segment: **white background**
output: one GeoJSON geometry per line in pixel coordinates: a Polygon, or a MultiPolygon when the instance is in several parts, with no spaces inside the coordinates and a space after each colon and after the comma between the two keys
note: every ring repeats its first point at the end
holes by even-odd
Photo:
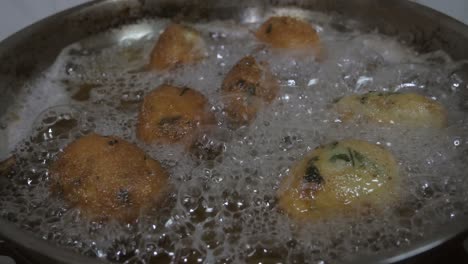
{"type": "MultiPolygon", "coordinates": [[[[0,0],[0,41],[17,31],[36,21],[49,15],[79,4],[89,1],[90,0],[0,0]]],[[[448,14],[468,24],[468,0],[412,0],[416,2],[423,3],[448,14]]]]}

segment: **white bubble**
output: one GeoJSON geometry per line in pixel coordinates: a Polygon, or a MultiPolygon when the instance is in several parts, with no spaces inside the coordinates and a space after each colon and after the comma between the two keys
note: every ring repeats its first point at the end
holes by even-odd
{"type": "MultiPolygon", "coordinates": [[[[419,56],[393,39],[376,34],[363,34],[356,29],[351,32],[335,31],[332,21],[337,17],[314,13],[308,18],[319,25],[323,46],[327,51],[327,57],[319,62],[306,56],[299,58],[264,50],[251,33],[259,24],[241,25],[220,21],[194,25],[204,36],[211,36],[206,58],[198,64],[178,68],[169,73],[143,72],[155,39],[134,34],[128,39],[117,29],[118,36],[127,39],[122,45],[101,46],[98,38],[70,46],[62,52],[53,66],[38,79],[24,86],[31,92],[24,95],[23,109],[18,112],[21,118],[22,136],[10,135],[25,142],[19,145],[29,163],[20,171],[26,174],[15,179],[0,201],[3,217],[13,214],[18,225],[27,226],[39,236],[86,254],[94,254],[101,258],[116,259],[128,253],[149,263],[147,256],[169,256],[174,262],[191,260],[213,262],[224,258],[243,263],[245,257],[268,256],[258,262],[280,254],[280,261],[297,262],[293,255],[303,253],[304,257],[315,263],[333,263],[355,254],[370,254],[408,245],[455,218],[468,212],[468,208],[454,209],[451,205],[457,203],[467,204],[464,192],[468,187],[463,174],[467,166],[463,161],[463,148],[458,146],[467,139],[458,135],[468,135],[458,104],[452,102],[461,96],[457,89],[444,95],[443,88],[452,69],[449,59],[439,66],[428,60],[430,56],[419,56]],[[120,136],[140,146],[152,157],[160,160],[170,173],[173,190],[168,205],[140,218],[138,223],[125,225],[90,222],[50,193],[47,178],[47,166],[59,151],[76,137],[92,131],[120,136]],[[195,160],[180,146],[145,146],[136,138],[135,129],[139,107],[145,94],[164,82],[195,88],[206,96],[219,118],[219,126],[228,131],[220,110],[223,106],[219,90],[225,75],[235,63],[248,54],[268,63],[282,85],[277,99],[270,105],[265,104],[250,125],[233,132],[226,140],[222,159],[209,162],[195,160]],[[319,145],[346,138],[364,139],[389,149],[398,161],[403,180],[399,203],[375,214],[298,224],[277,210],[276,192],[279,184],[299,159],[319,145]],[[329,108],[334,99],[357,92],[380,91],[415,91],[443,102],[448,109],[451,128],[438,131],[412,130],[396,125],[345,122],[329,108]],[[59,105],[74,105],[69,117],[79,120],[78,125],[42,157],[43,149],[27,140],[35,119],[44,110],[59,105]],[[68,51],[81,45],[89,52],[70,55],[68,51]],[[86,100],[78,101],[72,98],[78,92],[84,93],[86,100]],[[197,250],[197,254],[185,255],[193,250],[197,250]],[[80,91],[78,86],[88,84],[80,91]]],[[[150,26],[156,38],[168,20],[147,20],[138,23],[150,26]]],[[[46,120],[48,125],[55,124],[55,120],[46,120]]]]}

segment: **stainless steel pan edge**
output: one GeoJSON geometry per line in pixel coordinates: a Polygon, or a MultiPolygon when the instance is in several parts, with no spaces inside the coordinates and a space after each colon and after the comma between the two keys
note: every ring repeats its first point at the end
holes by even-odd
{"type": "MultiPolygon", "coordinates": [[[[0,43],[0,100],[0,116],[4,115],[14,101],[15,95],[24,82],[36,76],[54,61],[56,57],[65,46],[103,30],[132,22],[144,17],[156,15],[184,20],[226,19],[245,20],[262,14],[263,10],[271,6],[294,5],[304,8],[351,17],[363,22],[369,30],[376,29],[385,34],[396,36],[421,52],[425,52],[442,49],[449,53],[455,60],[468,59],[468,27],[457,21],[433,10],[408,1],[400,0],[389,1],[383,0],[320,0],[252,1],[198,0],[194,1],[172,0],[151,1],[147,0],[101,0],[79,6],[47,18],[17,33],[0,43]]],[[[22,248],[27,249],[39,263],[101,263],[101,261],[79,255],[70,250],[59,248],[0,218],[0,236],[22,248]]],[[[458,219],[426,240],[405,248],[369,258],[361,258],[350,261],[356,263],[393,263],[413,256],[437,246],[468,230],[468,219],[458,219]]]]}

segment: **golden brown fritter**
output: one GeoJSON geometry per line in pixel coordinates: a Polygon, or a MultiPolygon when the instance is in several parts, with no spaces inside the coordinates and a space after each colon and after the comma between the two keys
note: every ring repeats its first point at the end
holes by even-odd
{"type": "Polygon", "coordinates": [[[15,168],[17,165],[16,157],[14,156],[12,156],[2,161],[0,161],[0,177],[7,176],[14,172],[15,168]]]}
{"type": "Polygon", "coordinates": [[[187,142],[191,140],[192,136],[196,133],[196,129],[203,126],[215,124],[216,123],[214,115],[210,110],[210,105],[206,98],[199,92],[190,88],[167,85],[161,85],[150,93],[145,97],[141,108],[139,114],[137,130],[137,135],[139,139],[147,143],[153,143],[168,144],[182,141],[187,142]]]}
{"type": "Polygon", "coordinates": [[[168,174],[161,166],[159,162],[150,158],[138,147],[126,141],[114,136],[103,136],[95,134],[91,134],[80,138],[68,145],[51,166],[49,171],[51,182],[51,189],[55,192],[62,194],[66,201],[75,207],[79,208],[84,215],[93,219],[116,219],[120,221],[131,221],[137,218],[141,212],[163,200],[168,188],[168,174]]]}
{"type": "Polygon", "coordinates": [[[413,93],[370,92],[362,95],[352,95],[344,97],[337,101],[334,105],[336,111],[340,114],[343,121],[348,122],[360,118],[374,122],[390,124],[400,124],[411,127],[428,127],[441,128],[447,126],[447,113],[444,107],[436,101],[421,95],[413,93]]]}
{"type": "Polygon", "coordinates": [[[257,39],[268,44],[273,48],[311,51],[317,54],[320,52],[320,39],[315,29],[311,25],[304,21],[292,17],[282,16],[277,17],[272,17],[262,24],[256,32],[257,39]]]}
{"type": "Polygon", "coordinates": [[[251,56],[246,56],[239,61],[228,73],[223,81],[221,90],[223,98],[224,110],[233,126],[240,126],[249,124],[254,119],[262,104],[268,104],[272,102],[277,95],[279,89],[279,85],[277,80],[270,71],[266,63],[259,63],[251,56]]]}
{"type": "Polygon", "coordinates": [[[196,63],[204,57],[204,47],[205,45],[203,39],[197,31],[189,27],[178,24],[170,24],[160,36],[151,53],[150,68],[157,70],[167,70],[172,69],[179,65],[196,63]]]}
{"type": "Polygon", "coordinates": [[[392,154],[380,146],[360,140],[344,140],[316,148],[303,159],[291,168],[291,172],[282,182],[278,193],[279,201],[279,207],[291,217],[298,220],[312,220],[346,213],[358,209],[377,209],[389,204],[395,200],[399,181],[398,166],[392,154]]]}

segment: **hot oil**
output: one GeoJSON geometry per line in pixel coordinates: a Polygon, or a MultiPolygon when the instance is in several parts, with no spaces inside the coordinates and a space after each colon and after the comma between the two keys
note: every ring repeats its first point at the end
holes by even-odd
{"type": "Polygon", "coordinates": [[[66,48],[43,77],[30,83],[19,107],[21,119],[9,127],[11,144],[15,145],[20,171],[10,177],[0,196],[1,216],[44,238],[73,249],[83,254],[113,261],[134,263],[143,260],[150,263],[179,262],[235,263],[240,262],[334,262],[358,254],[372,254],[407,246],[430,236],[435,230],[468,213],[466,192],[468,183],[464,176],[466,170],[467,130],[460,98],[465,85],[455,74],[458,64],[441,52],[420,55],[390,38],[374,33],[363,33],[355,28],[356,21],[337,22],[337,18],[315,13],[292,12],[306,16],[318,29],[327,54],[323,60],[269,51],[256,41],[252,33],[259,24],[240,25],[229,21],[194,25],[206,40],[206,58],[197,64],[166,73],[145,71],[151,49],[158,35],[168,22],[164,20],[146,21],[99,35],[66,48]],[[151,156],[161,161],[171,174],[172,193],[165,204],[140,217],[138,223],[122,224],[111,222],[102,223],[90,221],[49,191],[47,167],[59,152],[74,139],[92,131],[107,135],[117,135],[137,144],[151,156]],[[276,195],[279,184],[298,160],[318,145],[345,138],[363,139],[387,147],[398,160],[402,179],[398,202],[390,204],[382,211],[369,214],[364,213],[299,223],[278,211],[276,195]],[[203,93],[212,104],[224,142],[222,158],[205,162],[195,159],[180,146],[147,146],[136,140],[135,129],[139,107],[146,93],[163,83],[191,87],[203,93]],[[414,91],[436,99],[446,106],[449,113],[449,127],[442,129],[410,129],[396,125],[390,126],[360,123],[344,124],[329,107],[335,99],[355,92],[362,93],[372,91],[414,91]],[[237,61],[248,54],[268,63],[282,84],[277,100],[265,106],[251,125],[231,131],[222,112],[223,104],[219,92],[223,78],[237,61]],[[15,136],[13,131],[21,127],[25,132],[15,136]],[[19,137],[24,139],[16,145],[19,137]]]}

